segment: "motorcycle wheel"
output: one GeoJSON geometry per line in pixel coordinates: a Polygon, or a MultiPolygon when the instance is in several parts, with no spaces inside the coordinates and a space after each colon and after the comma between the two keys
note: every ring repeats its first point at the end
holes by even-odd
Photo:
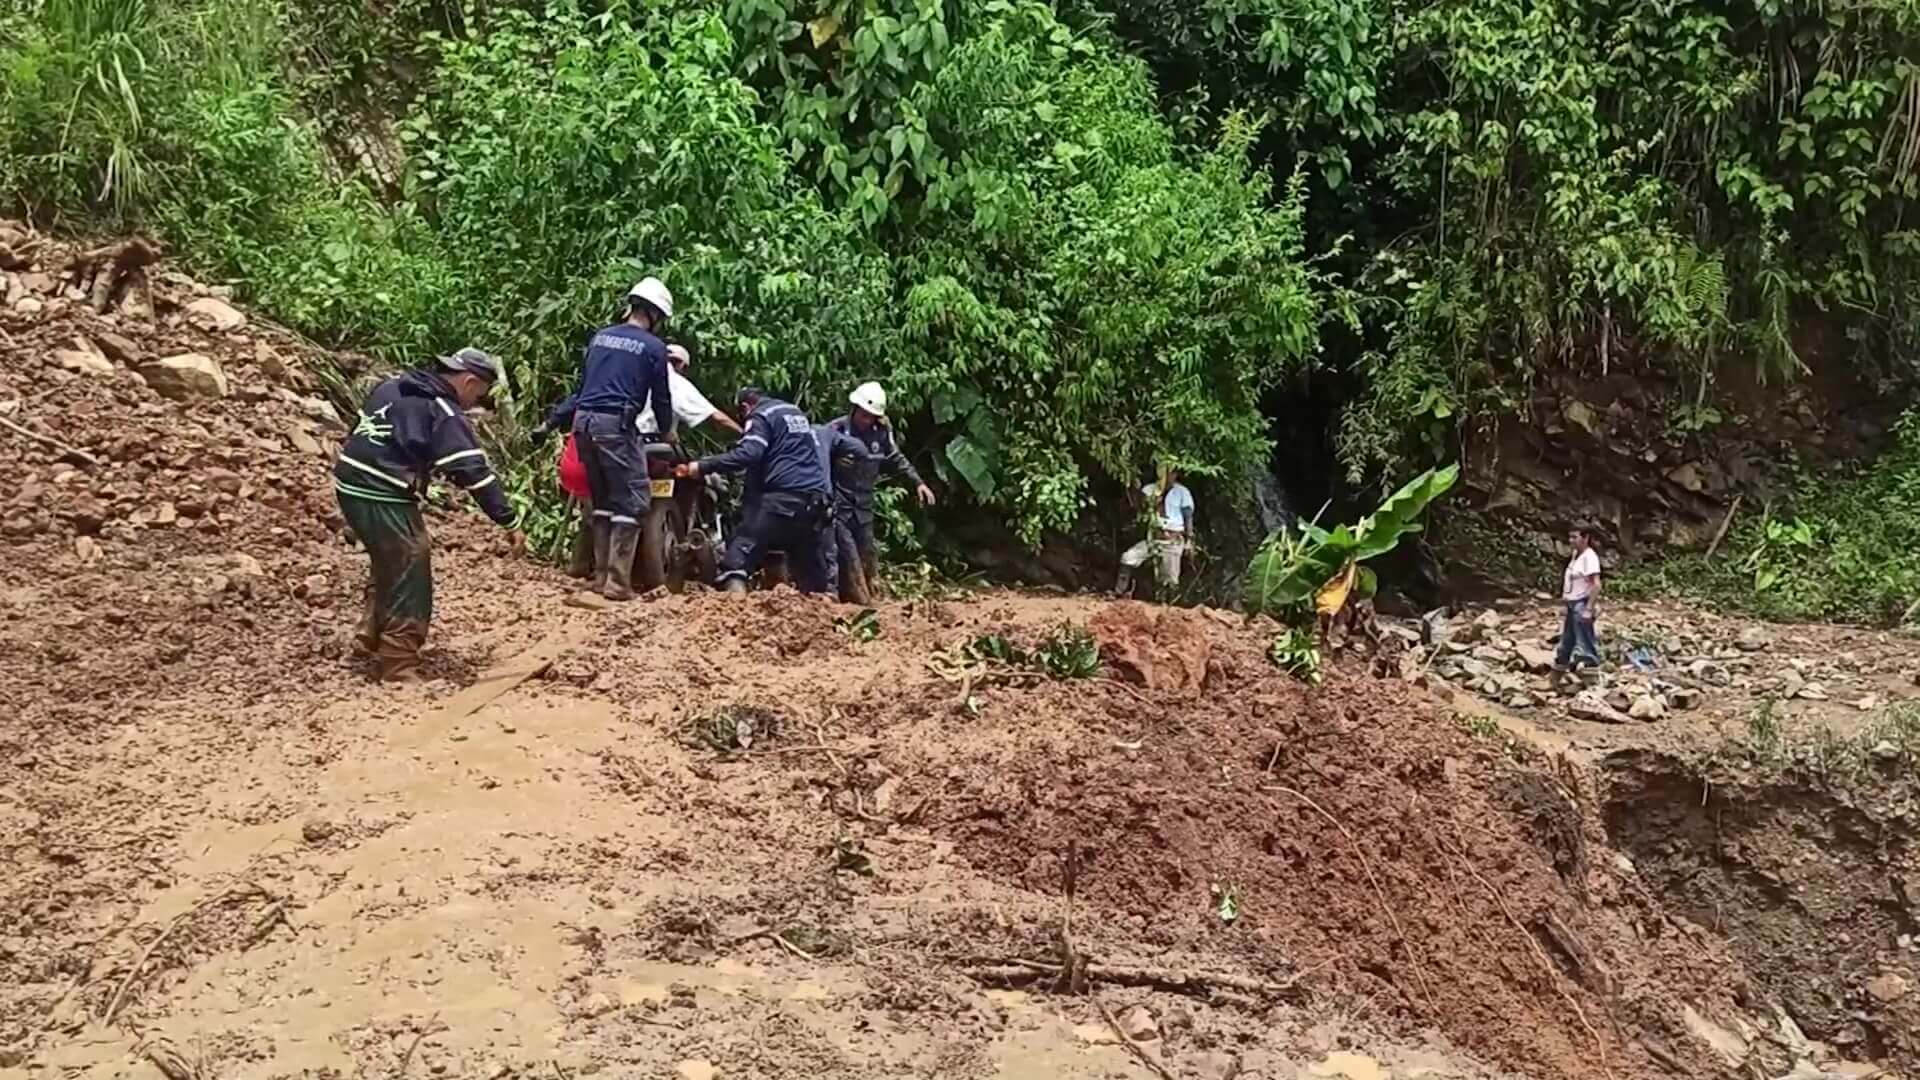
{"type": "Polygon", "coordinates": [[[641,541],[636,558],[635,586],[642,591],[669,584],[675,546],[683,530],[680,508],[676,500],[663,498],[652,501],[642,527],[641,541]]]}

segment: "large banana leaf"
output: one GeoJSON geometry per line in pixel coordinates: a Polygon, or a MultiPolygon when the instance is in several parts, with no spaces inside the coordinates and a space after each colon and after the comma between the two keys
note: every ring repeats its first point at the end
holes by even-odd
{"type": "Polygon", "coordinates": [[[1394,493],[1373,513],[1352,526],[1341,525],[1328,531],[1311,523],[1271,534],[1257,551],[1249,567],[1244,606],[1252,613],[1281,613],[1305,603],[1349,563],[1369,560],[1392,550],[1401,537],[1422,530],[1418,519],[1429,504],[1450,489],[1459,477],[1457,464],[1427,471],[1394,493]]]}

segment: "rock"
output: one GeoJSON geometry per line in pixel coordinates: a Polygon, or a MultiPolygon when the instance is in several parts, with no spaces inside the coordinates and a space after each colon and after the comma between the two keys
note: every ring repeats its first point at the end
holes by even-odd
{"type": "Polygon", "coordinates": [[[94,335],[94,341],[99,350],[107,357],[119,363],[131,366],[138,365],[145,357],[144,350],[126,337],[110,332],[101,332],[94,335]]]}
{"type": "Polygon", "coordinates": [[[1483,631],[1488,632],[1499,629],[1503,624],[1504,620],[1498,612],[1491,609],[1483,612],[1473,620],[1473,625],[1483,631]]]}
{"type": "MultiPolygon", "coordinates": [[[[1430,646],[1443,643],[1448,639],[1450,629],[1447,619],[1447,611],[1444,607],[1426,612],[1419,619],[1419,640],[1421,644],[1430,646]]],[[[1920,671],[1916,671],[1916,681],[1920,683],[1920,671]]]]}
{"type": "Polygon", "coordinates": [[[285,385],[292,381],[293,373],[290,367],[274,348],[264,341],[258,341],[255,345],[255,362],[265,377],[277,385],[285,385]]]}
{"type": "Polygon", "coordinates": [[[153,520],[154,524],[162,526],[172,525],[180,515],[172,502],[162,502],[155,507],[153,520]]]}
{"type": "Polygon", "coordinates": [[[1513,660],[1513,654],[1509,651],[1492,644],[1482,644],[1474,648],[1470,655],[1475,659],[1494,665],[1504,666],[1513,660]]]}
{"type": "Polygon", "coordinates": [[[581,1001],[578,1011],[578,1015],[591,1018],[602,1016],[614,1010],[615,1004],[611,997],[603,992],[594,992],[581,1001]]]}
{"type": "Polygon", "coordinates": [[[1779,677],[1779,696],[1783,699],[1792,699],[1798,695],[1805,685],[1805,680],[1798,670],[1790,668],[1779,677]]]}
{"type": "Polygon", "coordinates": [[[235,553],[229,556],[229,562],[235,574],[241,577],[259,577],[264,576],[263,567],[255,557],[244,553],[235,553]]]}
{"type": "Polygon", "coordinates": [[[1663,702],[1657,697],[1649,694],[1638,697],[1632,704],[1628,713],[1629,717],[1636,720],[1653,721],[1665,718],[1666,708],[1663,702]]]}
{"type": "Polygon", "coordinates": [[[26,1058],[25,1051],[17,1047],[2,1047],[0,1051],[0,1068],[9,1069],[17,1068],[25,1062],[26,1058]]]}
{"type": "Polygon", "coordinates": [[[1605,723],[1623,724],[1628,722],[1629,718],[1607,703],[1597,691],[1587,690],[1578,694],[1567,706],[1569,715],[1579,719],[1605,723]]]}
{"type": "Polygon", "coordinates": [[[302,825],[302,837],[308,844],[319,844],[325,842],[337,833],[337,826],[330,821],[315,818],[309,820],[302,825]]]}
{"type": "Polygon", "coordinates": [[[1197,1056],[1193,1062],[1194,1070],[1205,1080],[1231,1080],[1240,1075],[1241,1063],[1237,1055],[1219,1051],[1214,1051],[1197,1056]]]}
{"type": "Polygon", "coordinates": [[[1898,760],[1901,756],[1901,750],[1890,741],[1882,739],[1869,750],[1869,755],[1877,761],[1890,762],[1898,760]]]}
{"type": "Polygon", "coordinates": [[[102,355],[88,351],[73,349],[56,349],[53,354],[53,360],[60,367],[84,375],[95,377],[112,377],[117,370],[113,363],[102,355]]]}
{"type": "Polygon", "coordinates": [[[1581,429],[1591,435],[1599,435],[1601,428],[1599,418],[1591,407],[1577,399],[1569,399],[1562,404],[1562,413],[1568,423],[1581,429]]]}
{"type": "Polygon", "coordinates": [[[1730,685],[1731,678],[1727,668],[1711,660],[1699,659],[1688,665],[1687,672],[1695,678],[1711,685],[1723,687],[1730,685]]]}
{"type": "Polygon", "coordinates": [[[1669,470],[1666,475],[1668,479],[1686,490],[1695,493],[1699,493],[1706,489],[1700,466],[1696,463],[1688,462],[1669,470]]]}
{"type": "Polygon", "coordinates": [[[89,565],[97,561],[103,552],[99,543],[91,537],[85,535],[76,538],[74,546],[76,556],[82,565],[89,565]]]}
{"type": "Polygon", "coordinates": [[[1137,1042],[1158,1040],[1160,1036],[1157,1019],[1149,1010],[1142,1006],[1135,1006],[1119,1016],[1119,1026],[1127,1037],[1137,1042]]]}
{"type": "Polygon", "coordinates": [[[1604,694],[1604,699],[1609,706],[1623,713],[1632,707],[1634,697],[1622,689],[1614,689],[1604,694]]]}
{"type": "Polygon", "coordinates": [[[231,495],[238,495],[245,486],[245,480],[240,474],[225,468],[213,467],[205,470],[202,475],[203,480],[214,489],[231,495]]]}
{"type": "Polygon", "coordinates": [[[52,295],[57,289],[51,276],[43,272],[28,272],[20,276],[20,282],[23,288],[28,292],[40,295],[52,295]]]}
{"type": "Polygon", "coordinates": [[[1505,707],[1517,710],[1524,710],[1533,708],[1538,704],[1538,700],[1533,694],[1522,691],[1509,693],[1503,701],[1505,707]]]}
{"type": "Polygon", "coordinates": [[[225,398],[229,392],[228,381],[218,362],[203,354],[187,353],[168,357],[142,365],[138,371],[156,393],[173,400],[189,400],[195,398],[225,398]]]}
{"type": "Polygon", "coordinates": [[[1910,985],[1906,979],[1894,972],[1884,972],[1864,984],[1868,994],[1884,1005],[1890,1005],[1904,997],[1910,991],[1910,985]]]}
{"type": "Polygon", "coordinates": [[[1771,638],[1764,628],[1757,626],[1748,626],[1740,634],[1736,642],[1737,647],[1744,651],[1759,651],[1771,644],[1771,638]]]}
{"type": "Polygon", "coordinates": [[[36,317],[44,311],[45,305],[43,301],[31,296],[24,296],[14,302],[13,309],[17,314],[29,317],[36,317]]]}
{"type": "Polygon", "coordinates": [[[1190,610],[1175,608],[1158,609],[1136,601],[1122,601],[1106,605],[1089,620],[1088,631],[1098,641],[1101,658],[1122,678],[1151,689],[1200,690],[1206,681],[1211,648],[1205,617],[1190,610]]]}
{"type": "Polygon", "coordinates": [[[1796,696],[1802,700],[1823,701],[1829,700],[1828,694],[1819,683],[1808,683],[1800,688],[1796,696]]]}
{"type": "Polygon", "coordinates": [[[675,1068],[675,1075],[682,1080],[714,1080],[719,1075],[715,1066],[707,1059],[687,1059],[678,1063],[675,1068]]]}
{"type": "Polygon", "coordinates": [[[345,424],[332,404],[319,397],[301,397],[296,399],[296,406],[309,418],[344,430],[345,424]]]}
{"type": "Polygon", "coordinates": [[[1668,704],[1671,708],[1684,711],[1696,708],[1700,703],[1703,697],[1702,691],[1694,688],[1676,688],[1668,693],[1668,704]]]}
{"type": "Polygon", "coordinates": [[[1516,644],[1514,651],[1515,656],[1525,670],[1536,673],[1551,672],[1556,654],[1550,649],[1523,644],[1516,644]]]}
{"type": "Polygon", "coordinates": [[[1375,1058],[1348,1052],[1334,1052],[1328,1054],[1323,1060],[1308,1067],[1307,1076],[1332,1080],[1388,1080],[1390,1074],[1375,1058]]]}
{"type": "Polygon", "coordinates": [[[1112,1045],[1120,1043],[1119,1037],[1106,1023],[1087,1023],[1074,1026],[1072,1033],[1080,1042],[1090,1045],[1112,1045]]]}
{"type": "Polygon", "coordinates": [[[186,305],[184,310],[190,323],[204,330],[223,333],[236,331],[247,326],[247,317],[221,299],[209,296],[198,299],[186,305]]]}
{"type": "Polygon", "coordinates": [[[317,573],[307,576],[296,588],[296,593],[315,606],[325,606],[328,601],[329,578],[324,574],[317,573]]]}
{"type": "Polygon", "coordinates": [[[287,442],[296,453],[309,456],[323,456],[326,452],[325,448],[311,435],[299,427],[290,427],[286,434],[287,442]]]}
{"type": "Polygon", "coordinates": [[[1877,696],[1869,694],[1849,702],[1852,706],[1861,711],[1871,711],[1879,707],[1880,702],[1877,696]]]}

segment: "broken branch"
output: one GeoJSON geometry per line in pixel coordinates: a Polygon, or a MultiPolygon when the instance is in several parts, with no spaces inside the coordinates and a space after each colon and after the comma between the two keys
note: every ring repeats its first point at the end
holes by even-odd
{"type": "Polygon", "coordinates": [[[55,438],[35,432],[4,417],[0,417],[0,425],[16,433],[62,451],[64,455],[75,459],[91,468],[98,468],[101,464],[99,460],[87,452],[55,438]]]}

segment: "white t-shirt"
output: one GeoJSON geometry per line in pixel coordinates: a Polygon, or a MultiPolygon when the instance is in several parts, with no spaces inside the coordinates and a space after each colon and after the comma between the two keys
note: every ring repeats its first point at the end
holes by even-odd
{"type": "Polygon", "coordinates": [[[1567,601],[1576,601],[1586,598],[1592,591],[1592,579],[1601,575],[1601,564],[1596,552],[1590,547],[1575,555],[1569,562],[1564,575],[1563,598],[1567,601]]]}
{"type": "Polygon", "coordinates": [[[1161,528],[1168,531],[1181,532],[1186,531],[1186,520],[1194,511],[1195,503],[1188,489],[1176,482],[1169,489],[1163,507],[1160,501],[1160,493],[1157,484],[1144,485],[1142,493],[1153,508],[1161,528]]]}
{"type": "MultiPolygon", "coordinates": [[[[716,410],[692,382],[670,367],[668,374],[672,410],[682,425],[693,427],[705,422],[716,410]]],[[[638,431],[645,434],[657,434],[657,425],[651,407],[644,407],[640,412],[637,422],[638,431]]]]}

